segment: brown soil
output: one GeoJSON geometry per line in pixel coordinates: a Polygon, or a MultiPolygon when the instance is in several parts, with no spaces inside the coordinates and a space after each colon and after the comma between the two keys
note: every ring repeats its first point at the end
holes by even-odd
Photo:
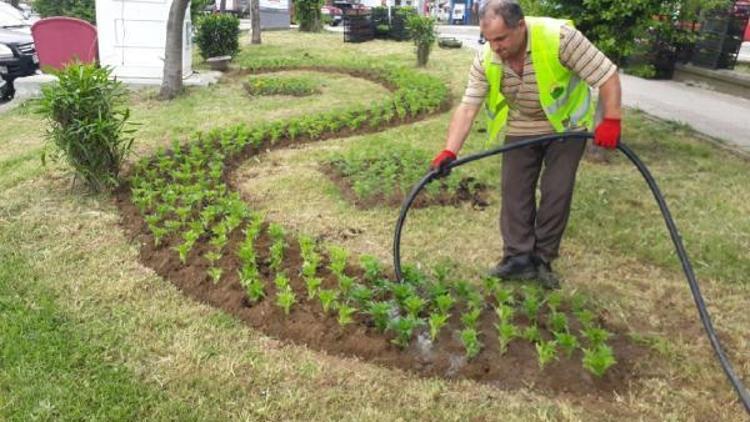
{"type": "MultiPolygon", "coordinates": [[[[476,184],[473,177],[462,178],[456,191],[452,193],[444,183],[439,193],[435,195],[427,195],[423,192],[418,195],[411,208],[422,208],[435,205],[448,206],[457,206],[463,203],[471,203],[472,207],[478,209],[483,209],[489,205],[487,198],[487,186],[483,184],[476,184]]],[[[380,193],[366,198],[358,197],[352,187],[351,181],[347,178],[332,165],[321,165],[321,170],[338,188],[346,200],[359,209],[368,209],[379,206],[400,207],[408,193],[401,189],[397,189],[389,194],[380,193]]],[[[438,180],[432,183],[440,183],[438,180]]]]}
{"type": "MultiPolygon", "coordinates": [[[[471,379],[503,389],[533,388],[567,396],[576,401],[611,397],[614,391],[624,392],[636,378],[635,364],[647,357],[648,350],[629,341],[619,327],[606,327],[616,335],[608,341],[615,351],[617,362],[602,378],[596,378],[582,368],[580,349],[570,358],[561,357],[540,371],[533,345],[525,341],[513,341],[504,357],[499,355],[497,337],[491,309],[485,310],[479,323],[480,340],[484,345],[482,352],[472,360],[466,361],[463,348],[457,334],[460,329],[457,311],[434,345],[425,340],[422,332],[407,350],[401,350],[390,342],[390,336],[380,334],[363,315],[353,324],[341,328],[333,316],[323,314],[319,301],[308,301],[303,282],[300,277],[301,259],[296,241],[289,239],[289,247],[285,252],[285,268],[298,300],[288,317],[274,303],[275,291],[272,272],[267,264],[270,241],[264,232],[255,245],[260,270],[266,285],[267,298],[256,305],[249,303],[238,279],[239,260],[234,254],[244,236],[238,229],[232,233],[223,257],[217,263],[224,275],[218,284],[214,284],[207,275],[208,262],[202,256],[210,248],[205,238],[200,239],[187,257],[187,265],[183,265],[172,248],[181,241],[175,236],[167,238],[157,248],[141,215],[131,201],[129,187],[125,186],[115,195],[115,202],[121,212],[121,224],[129,237],[140,245],[140,260],[192,298],[224,310],[240,318],[251,326],[271,336],[335,355],[354,356],[376,364],[402,369],[421,376],[454,379],[471,379]]],[[[231,189],[237,189],[232,182],[231,172],[248,157],[259,152],[249,147],[241,154],[228,160],[224,179],[231,189]]],[[[334,277],[321,268],[325,288],[335,286],[334,277]]],[[[336,134],[340,136],[384,130],[380,127],[336,134]]],[[[294,141],[280,140],[271,147],[278,148],[302,142],[298,139],[294,141]]],[[[420,116],[392,124],[403,124],[425,117],[420,116]]],[[[367,73],[353,75],[373,80],[367,73]]],[[[348,272],[354,276],[358,270],[349,268],[348,272]]],[[[450,104],[446,104],[439,112],[445,111],[450,104]]],[[[526,322],[519,318],[518,323],[523,326],[526,322]]]]}

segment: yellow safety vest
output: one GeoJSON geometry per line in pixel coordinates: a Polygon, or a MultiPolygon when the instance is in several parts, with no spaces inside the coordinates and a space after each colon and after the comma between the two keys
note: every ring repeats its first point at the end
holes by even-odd
{"type": "MultiPolygon", "coordinates": [[[[550,123],[557,132],[563,132],[568,129],[584,126],[590,130],[593,128],[594,110],[589,86],[574,73],[560,63],[559,56],[560,32],[562,24],[573,27],[572,21],[541,17],[526,17],[525,21],[530,30],[531,55],[537,80],[540,103],[550,123]]],[[[507,122],[508,108],[506,99],[502,93],[502,65],[493,62],[493,52],[489,42],[485,44],[484,57],[484,71],[490,87],[484,104],[488,119],[487,125],[490,142],[494,141],[507,122]]]]}

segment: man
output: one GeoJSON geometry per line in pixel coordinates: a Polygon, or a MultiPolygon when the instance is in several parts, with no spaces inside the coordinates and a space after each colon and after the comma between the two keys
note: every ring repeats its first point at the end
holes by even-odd
{"type": "MultiPolygon", "coordinates": [[[[595,144],[607,148],[616,148],[621,130],[621,89],[616,66],[568,22],[549,18],[525,18],[517,0],[487,0],[480,10],[480,27],[488,42],[477,55],[471,68],[465,95],[453,115],[448,131],[445,149],[431,162],[431,167],[445,175],[445,165],[453,161],[466,139],[483,101],[488,117],[488,133],[492,140],[504,131],[506,144],[538,136],[569,131],[584,131],[593,127],[594,113],[589,86],[599,88],[603,120],[595,129],[595,144]]],[[[500,225],[503,242],[503,260],[490,271],[490,275],[507,279],[537,279],[546,288],[559,288],[559,282],[550,265],[558,255],[560,243],[568,219],[577,168],[585,148],[585,142],[571,140],[566,142],[552,141],[540,146],[523,148],[503,154],[500,225]],[[541,198],[537,208],[535,192],[540,181],[541,198]]]]}

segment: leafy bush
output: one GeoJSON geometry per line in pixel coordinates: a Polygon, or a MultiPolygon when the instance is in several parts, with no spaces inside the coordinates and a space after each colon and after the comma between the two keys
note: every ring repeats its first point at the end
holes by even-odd
{"type": "Polygon", "coordinates": [[[435,23],[434,19],[430,17],[413,14],[407,15],[407,28],[412,39],[416,47],[417,61],[417,65],[421,67],[426,66],[429,58],[429,54],[434,43],[437,37],[434,25],[435,23]]]}
{"type": "Polygon", "coordinates": [[[200,49],[201,58],[206,59],[211,57],[226,56],[235,56],[239,50],[239,27],[240,21],[236,16],[229,14],[211,14],[199,18],[197,24],[197,29],[196,42],[200,49]]]}
{"type": "Polygon", "coordinates": [[[305,32],[320,32],[322,29],[322,17],[321,8],[323,5],[323,0],[294,0],[295,16],[299,26],[299,30],[305,32]]]}
{"type": "Polygon", "coordinates": [[[63,16],[74,17],[85,20],[92,23],[96,22],[95,4],[95,0],[33,0],[33,8],[43,17],[58,16],[63,16]]]}
{"type": "Polygon", "coordinates": [[[46,135],[47,140],[53,145],[56,158],[63,157],[94,191],[100,191],[116,187],[119,183],[119,175],[121,167],[131,148],[133,139],[130,135],[135,130],[127,129],[130,112],[126,105],[127,91],[120,81],[108,79],[112,70],[87,64],[73,64],[56,73],[58,81],[43,87],[39,111],[45,116],[50,125],[46,135]]]}
{"type": "Polygon", "coordinates": [[[252,76],[247,80],[246,88],[250,95],[282,95],[305,96],[321,93],[316,83],[309,78],[301,77],[267,76],[252,76]]]}

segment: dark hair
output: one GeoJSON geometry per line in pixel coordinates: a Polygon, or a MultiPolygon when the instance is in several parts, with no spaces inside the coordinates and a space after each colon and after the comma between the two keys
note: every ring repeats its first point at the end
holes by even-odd
{"type": "Polygon", "coordinates": [[[523,10],[517,0],[486,0],[479,9],[479,20],[486,19],[488,12],[497,17],[502,17],[506,25],[510,28],[516,28],[521,20],[524,18],[523,10]]]}

